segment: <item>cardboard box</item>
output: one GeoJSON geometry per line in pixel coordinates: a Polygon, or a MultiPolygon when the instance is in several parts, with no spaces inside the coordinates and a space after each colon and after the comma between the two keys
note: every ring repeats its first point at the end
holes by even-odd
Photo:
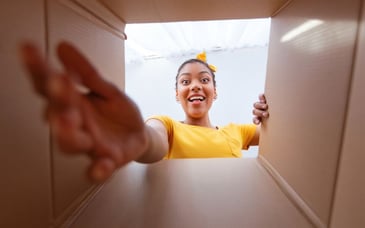
{"type": "Polygon", "coordinates": [[[25,3],[19,1],[1,5],[3,40],[9,46],[1,57],[2,85],[9,85],[9,89],[4,91],[2,105],[8,112],[1,112],[2,129],[1,136],[5,141],[0,145],[5,154],[1,177],[6,182],[0,193],[2,214],[6,217],[0,221],[0,227],[48,227],[52,226],[75,227],[297,227],[364,227],[365,183],[363,176],[365,160],[364,151],[365,108],[361,99],[365,94],[361,88],[364,83],[365,3],[361,0],[291,0],[261,1],[237,0],[220,1],[144,0],[133,1],[111,0],[92,1],[76,0],[45,1],[33,0],[25,3]],[[68,39],[77,44],[109,79],[123,89],[124,81],[123,51],[124,27],[126,23],[196,20],[209,20],[272,17],[272,24],[265,92],[270,106],[270,118],[264,123],[260,144],[260,155],[258,159],[233,160],[229,159],[165,161],[149,166],[132,163],[118,172],[105,186],[92,186],[85,181],[83,169],[88,163],[84,160],[67,160],[57,152],[57,147],[50,143],[47,128],[39,122],[31,121],[19,115],[26,109],[30,120],[37,119],[40,108],[39,100],[33,96],[15,54],[17,41],[26,38],[36,40],[56,66],[54,46],[60,39],[68,39]],[[28,133],[37,128],[38,134],[28,133]],[[26,133],[21,135],[14,127],[26,133]],[[6,29],[18,26],[15,30],[6,29]]]}

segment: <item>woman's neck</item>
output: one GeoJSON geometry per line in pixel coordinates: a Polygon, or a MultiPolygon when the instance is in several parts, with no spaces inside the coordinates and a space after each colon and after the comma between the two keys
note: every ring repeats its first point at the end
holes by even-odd
{"type": "Polygon", "coordinates": [[[183,121],[181,121],[185,124],[187,124],[191,125],[204,127],[216,129],[216,126],[213,126],[210,121],[208,116],[208,118],[193,118],[185,117],[187,118],[183,121]]]}

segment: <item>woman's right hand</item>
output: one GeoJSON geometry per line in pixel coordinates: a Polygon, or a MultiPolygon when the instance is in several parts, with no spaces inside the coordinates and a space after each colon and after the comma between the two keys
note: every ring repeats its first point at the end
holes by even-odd
{"type": "Polygon", "coordinates": [[[265,95],[264,94],[260,94],[259,97],[259,101],[254,103],[253,116],[254,114],[253,120],[254,124],[259,125],[263,120],[264,119],[269,117],[268,106],[265,95]]]}
{"type": "Polygon", "coordinates": [[[121,91],[108,81],[104,80],[84,56],[74,47],[70,43],[63,42],[58,45],[58,56],[64,67],[64,72],[57,72],[48,64],[34,45],[30,43],[21,44],[21,56],[36,92],[46,101],[45,110],[45,118],[51,125],[53,135],[62,151],[71,154],[83,154],[92,158],[88,173],[90,178],[99,182],[105,180],[118,168],[129,162],[137,159],[143,155],[148,145],[148,137],[143,119],[139,110],[135,103],[121,91]],[[80,92],[80,85],[85,88],[88,92],[80,92]]]}

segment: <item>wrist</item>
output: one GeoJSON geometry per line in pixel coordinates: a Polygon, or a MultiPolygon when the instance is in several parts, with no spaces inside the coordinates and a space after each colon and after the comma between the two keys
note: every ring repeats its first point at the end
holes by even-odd
{"type": "Polygon", "coordinates": [[[144,133],[145,143],[145,147],[142,152],[137,159],[135,159],[136,162],[145,163],[150,163],[154,161],[151,158],[151,152],[154,146],[153,145],[153,132],[152,134],[153,129],[147,125],[145,125],[143,135],[144,133]]]}

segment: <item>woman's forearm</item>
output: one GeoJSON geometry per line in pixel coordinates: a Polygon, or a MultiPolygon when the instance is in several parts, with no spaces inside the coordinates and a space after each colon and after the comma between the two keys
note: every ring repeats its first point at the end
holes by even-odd
{"type": "Polygon", "coordinates": [[[163,158],[166,154],[168,150],[168,144],[167,139],[163,132],[159,132],[159,130],[158,129],[154,129],[154,127],[147,125],[146,126],[146,132],[148,140],[148,145],[146,151],[135,161],[142,163],[151,163],[159,161],[163,159],[163,158]]]}

